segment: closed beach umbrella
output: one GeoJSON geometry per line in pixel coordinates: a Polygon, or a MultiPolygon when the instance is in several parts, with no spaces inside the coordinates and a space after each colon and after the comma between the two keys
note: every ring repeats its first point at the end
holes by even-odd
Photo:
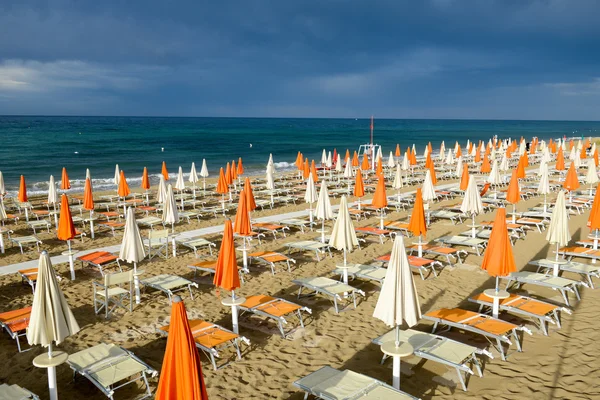
{"type": "MultiPolygon", "coordinates": [[[[18,197],[19,202],[24,203],[28,201],[28,198],[26,184],[25,179],[23,175],[21,175],[20,180],[20,184],[19,188],[18,197]]],[[[28,208],[29,207],[25,207],[25,211],[26,221],[29,221],[28,208]]]]}
{"type": "Polygon", "coordinates": [[[75,275],[73,257],[73,253],[71,247],[71,241],[76,235],[76,231],[73,223],[70,209],[67,196],[64,193],[61,198],[61,209],[58,227],[57,236],[58,240],[67,241],[68,248],[69,252],[69,262],[70,266],[71,278],[73,280],[75,279],[75,275]]]}
{"type": "Polygon", "coordinates": [[[433,201],[436,197],[435,190],[431,177],[431,171],[428,169],[426,172],[425,178],[422,184],[422,196],[424,201],[428,202],[433,201]]]}
{"type": "Polygon", "coordinates": [[[215,270],[215,274],[213,282],[216,286],[228,291],[232,291],[232,296],[230,300],[227,304],[231,304],[232,308],[233,331],[237,334],[239,334],[237,310],[237,302],[243,299],[236,299],[235,290],[240,287],[238,268],[235,251],[235,244],[233,238],[233,229],[231,220],[225,220],[223,236],[215,270]]]}
{"type": "Polygon", "coordinates": [[[220,169],[218,182],[217,183],[216,192],[222,196],[221,200],[223,212],[223,215],[225,215],[225,196],[229,191],[229,189],[225,179],[225,175],[222,166],[220,169]]]}
{"type": "MultiPolygon", "coordinates": [[[[231,167],[229,163],[228,164],[227,162],[226,167],[224,174],[225,181],[228,186],[232,184],[231,169],[231,167]]],[[[268,166],[266,170],[267,172],[267,174],[270,170],[270,168],[268,166]]],[[[230,196],[230,201],[231,199],[231,194],[230,196]]]]}
{"type": "Polygon", "coordinates": [[[448,165],[450,165],[454,163],[454,159],[451,148],[450,150],[449,148],[447,152],[447,158],[446,156],[445,163],[448,165]]]}
{"type": "Polygon", "coordinates": [[[390,151],[387,164],[387,167],[390,168],[390,169],[395,167],[395,163],[393,153],[390,151]]]}
{"type": "Polygon", "coordinates": [[[567,173],[565,180],[563,184],[563,188],[569,191],[569,201],[573,200],[572,199],[572,191],[577,190],[580,186],[574,162],[572,162],[567,173]]]}
{"type": "Polygon", "coordinates": [[[241,175],[245,174],[244,173],[244,169],[241,156],[238,160],[237,171],[237,175],[239,179],[241,179],[241,175]]]}
{"type": "MultiPolygon", "coordinates": [[[[463,163],[462,156],[461,156],[457,158],[456,163],[456,168],[455,173],[456,177],[462,177],[463,171],[463,163]]],[[[465,187],[466,189],[466,186],[465,187]]]]}
{"type": "Polygon", "coordinates": [[[481,167],[481,173],[488,173],[491,171],[491,167],[489,159],[487,153],[485,153],[481,167]]]}
{"type": "Polygon", "coordinates": [[[312,176],[312,177],[315,182],[319,181],[318,180],[318,176],[316,168],[315,162],[313,159],[311,162],[310,174],[311,172],[312,176]]]}
{"type": "Polygon", "coordinates": [[[63,167],[62,171],[61,186],[61,190],[67,190],[71,188],[71,186],[70,182],[66,168],[63,167]]]}
{"type": "Polygon", "coordinates": [[[558,171],[562,171],[565,169],[565,165],[563,149],[561,146],[558,151],[557,157],[556,160],[555,169],[558,171]]]}
{"type": "Polygon", "coordinates": [[[437,179],[433,162],[432,162],[428,168],[431,176],[432,183],[434,186],[437,185],[437,179]]]}
{"type": "Polygon", "coordinates": [[[86,179],[90,179],[91,181],[91,174],[89,168],[86,168],[86,179]]]}
{"type": "Polygon", "coordinates": [[[192,333],[184,304],[179,296],[174,296],[171,309],[171,315],[167,343],[161,369],[160,377],[155,396],[155,400],[169,400],[173,399],[184,400],[208,400],[199,353],[192,333]]]}
{"type": "Polygon", "coordinates": [[[235,163],[235,160],[232,160],[231,166],[231,176],[234,186],[236,189],[237,191],[237,185],[236,187],[237,182],[236,182],[238,177],[237,172],[237,167],[235,163]]]}
{"type": "Polygon", "coordinates": [[[206,179],[209,175],[209,173],[207,167],[206,161],[204,158],[203,160],[200,175],[203,179],[203,190],[205,193],[206,189],[206,179]]]}
{"type": "Polygon", "coordinates": [[[270,194],[270,200],[271,208],[273,207],[274,203],[274,194],[275,186],[272,169],[268,168],[267,170],[266,177],[266,188],[269,190],[270,194]]]}
{"type": "Polygon", "coordinates": [[[396,164],[396,169],[394,179],[392,186],[393,188],[397,190],[398,200],[399,203],[400,201],[400,189],[404,186],[403,183],[402,175],[401,171],[400,164],[396,164]]]}
{"type": "Polygon", "coordinates": [[[548,170],[548,166],[545,162],[540,165],[540,170],[541,174],[537,190],[537,194],[544,195],[544,214],[547,210],[547,202],[546,200],[547,196],[550,192],[549,177],[548,170]]]}
{"type": "Polygon", "coordinates": [[[405,152],[405,154],[402,161],[402,170],[407,171],[410,167],[410,162],[408,152],[405,152]]]}
{"type": "Polygon", "coordinates": [[[520,200],[521,196],[520,195],[520,189],[518,180],[517,175],[517,169],[515,169],[512,174],[511,179],[508,186],[506,195],[506,199],[509,203],[513,204],[512,223],[516,223],[516,205],[520,200]]]}
{"type": "Polygon", "coordinates": [[[600,224],[600,192],[599,187],[597,187],[592,206],[588,220],[588,226],[591,232],[594,232],[596,237],[595,239],[594,248],[597,249],[597,242],[599,238],[600,224]]]}
{"type": "Polygon", "coordinates": [[[596,166],[595,162],[593,158],[591,158],[587,160],[588,166],[585,183],[590,185],[590,196],[594,195],[593,194],[593,185],[599,182],[596,166]]]}
{"type": "Polygon", "coordinates": [[[498,163],[497,160],[493,160],[492,167],[489,175],[487,181],[492,185],[499,185],[501,182],[501,177],[499,173],[498,163]]]}
{"type": "Polygon", "coordinates": [[[376,175],[378,175],[378,176],[383,174],[383,167],[381,159],[377,159],[376,168],[376,175]]]}
{"type": "MultiPolygon", "coordinates": [[[[29,323],[26,331],[26,335],[29,345],[40,345],[48,348],[48,354],[36,357],[34,361],[42,359],[51,364],[52,358],[59,356],[65,357],[63,352],[53,352],[53,343],[60,344],[68,337],[79,332],[80,328],[61,290],[48,253],[44,250],[40,256],[38,267],[37,276],[29,323]]],[[[48,370],[48,377],[50,393],[50,399],[57,399],[55,366],[50,366],[48,370]]]]}
{"type": "Polygon", "coordinates": [[[415,236],[419,236],[419,240],[418,247],[419,257],[422,257],[422,235],[425,235],[427,231],[424,208],[422,192],[421,188],[417,188],[415,196],[415,200],[413,208],[409,222],[408,230],[415,236]]]}
{"type": "Polygon", "coordinates": [[[3,174],[0,170],[0,200],[3,200],[3,196],[6,194],[6,190],[3,174]]]}
{"type": "Polygon", "coordinates": [[[305,202],[309,204],[309,215],[310,223],[313,224],[313,219],[312,204],[317,201],[318,197],[314,181],[310,175],[306,181],[306,189],[304,197],[305,202]]]}
{"type": "Polygon", "coordinates": [[[341,199],[337,218],[334,225],[329,242],[329,246],[336,248],[338,250],[343,250],[344,258],[344,272],[343,277],[344,283],[348,283],[348,276],[346,267],[347,263],[347,252],[352,251],[355,246],[358,246],[358,241],[348,209],[346,196],[344,195],[341,199]]]}
{"type": "Polygon", "coordinates": [[[142,177],[141,188],[145,190],[149,190],[150,188],[150,182],[147,169],[145,166],[144,168],[142,177]]]}
{"type": "Polygon", "coordinates": [[[58,196],[55,183],[54,177],[51,174],[49,181],[48,196],[47,201],[49,205],[53,205],[55,210],[56,208],[56,203],[58,203],[58,196]]]}
{"type": "Polygon", "coordinates": [[[343,174],[344,178],[349,179],[350,179],[353,177],[352,170],[351,162],[347,161],[349,162],[346,162],[343,174]]]}
{"type": "Polygon", "coordinates": [[[120,170],[120,176],[118,190],[118,195],[123,198],[129,196],[131,192],[125,176],[124,171],[120,170]]]}
{"type": "MultiPolygon", "coordinates": [[[[571,236],[568,226],[568,216],[565,203],[564,191],[560,190],[557,196],[549,226],[547,231],[546,240],[551,244],[556,244],[556,260],[558,260],[559,254],[559,247],[565,246],[569,243],[571,236]]],[[[553,272],[554,276],[558,276],[559,269],[558,264],[555,264],[553,272]]]]}
{"type": "MultiPolygon", "coordinates": [[[[400,327],[405,321],[409,328],[416,325],[421,316],[420,306],[416,289],[406,251],[402,235],[397,235],[394,241],[385,277],[373,315],[387,325],[396,329],[396,336],[394,341],[390,343],[384,343],[381,347],[387,350],[388,347],[397,348],[401,345],[400,340],[400,327]]],[[[393,356],[393,386],[399,390],[400,384],[400,356],[393,356]]]]}
{"type": "Polygon", "coordinates": [[[475,216],[483,212],[483,206],[481,198],[474,177],[470,175],[468,185],[466,190],[464,194],[463,200],[460,208],[463,213],[472,216],[472,238],[476,238],[475,223],[475,216]]]}
{"type": "Polygon", "coordinates": [[[246,239],[252,232],[250,221],[249,211],[247,207],[247,198],[243,189],[239,196],[239,201],[236,213],[235,222],[233,228],[234,232],[241,236],[244,242],[242,247],[243,255],[243,263],[245,269],[248,265],[247,258],[247,254],[246,239]]]}
{"type": "Polygon", "coordinates": [[[362,159],[361,169],[364,171],[366,171],[370,169],[370,167],[368,157],[366,151],[363,155],[363,161],[362,159]]]}
{"type": "Polygon", "coordinates": [[[380,218],[380,229],[384,229],[383,228],[384,211],[388,204],[386,191],[385,184],[385,179],[383,175],[379,175],[376,190],[373,197],[372,202],[373,207],[379,210],[380,218]]]}
{"type": "Polygon", "coordinates": [[[116,164],[115,171],[114,175],[113,182],[116,186],[118,186],[120,181],[120,173],[119,166],[120,165],[116,164]]]}
{"type": "Polygon", "coordinates": [[[339,153],[337,156],[337,160],[335,166],[335,170],[338,175],[338,182],[339,180],[339,174],[343,172],[343,170],[341,156],[339,153]]]}
{"type": "Polygon", "coordinates": [[[469,172],[467,163],[465,162],[463,165],[461,172],[460,190],[464,191],[467,189],[469,180],[469,172]]]}
{"type": "Polygon", "coordinates": [[[183,171],[181,166],[179,166],[177,178],[175,185],[175,189],[182,191],[185,189],[185,183],[183,175],[183,171]]]}
{"type": "Polygon", "coordinates": [[[130,206],[127,211],[123,237],[119,254],[119,258],[129,263],[133,263],[134,269],[134,282],[136,299],[136,303],[140,304],[140,295],[139,280],[137,272],[137,264],[143,260],[146,256],[144,245],[136,220],[134,211],[130,206]]]}
{"type": "Polygon", "coordinates": [[[322,221],[321,235],[321,239],[322,243],[325,243],[325,236],[324,221],[329,220],[333,218],[333,211],[331,205],[330,199],[328,193],[326,182],[322,180],[321,187],[319,193],[315,210],[315,215],[318,219],[322,221]]]}
{"type": "Polygon", "coordinates": [[[172,228],[172,232],[174,232],[174,224],[179,222],[179,216],[176,204],[174,197],[173,189],[170,183],[167,188],[167,197],[163,209],[162,219],[163,223],[167,224],[171,224],[172,228]]]}
{"type": "Polygon", "coordinates": [[[252,188],[249,177],[246,177],[245,180],[244,188],[244,192],[247,198],[247,203],[246,201],[247,208],[250,212],[255,210],[256,209],[256,205],[254,197],[252,188]]]}
{"type": "Polygon", "coordinates": [[[358,208],[360,211],[361,207],[361,199],[365,194],[364,184],[363,181],[362,177],[362,173],[360,169],[358,169],[356,174],[353,195],[358,198],[358,208]]]}
{"type": "Polygon", "coordinates": [[[352,159],[352,166],[354,167],[358,167],[360,164],[358,154],[356,151],[354,151],[352,159]]]}
{"type": "Polygon", "coordinates": [[[170,180],[169,179],[169,176],[166,164],[165,160],[164,162],[163,160],[162,165],[161,173],[165,180],[166,181],[170,180]]]}
{"type": "Polygon", "coordinates": [[[325,165],[327,162],[327,154],[325,149],[323,149],[321,158],[321,162],[322,166],[326,166],[325,165]]]}
{"type": "Polygon", "coordinates": [[[158,203],[163,204],[166,202],[167,197],[167,193],[166,184],[163,176],[161,174],[159,177],[159,182],[156,199],[158,203]]]}
{"type": "Polygon", "coordinates": [[[303,165],[302,171],[302,175],[303,179],[307,179],[310,175],[310,166],[308,160],[309,159],[305,159],[303,165]]]}
{"type": "Polygon", "coordinates": [[[89,218],[91,234],[92,239],[96,238],[95,237],[94,227],[93,212],[95,206],[94,202],[91,182],[88,177],[85,182],[84,190],[83,209],[91,212],[89,218]]]}

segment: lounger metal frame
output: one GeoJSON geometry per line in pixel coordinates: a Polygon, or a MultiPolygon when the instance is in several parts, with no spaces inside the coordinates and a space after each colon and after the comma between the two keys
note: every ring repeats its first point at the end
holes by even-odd
{"type": "MultiPolygon", "coordinates": [[[[340,301],[344,298],[336,293],[331,292],[327,290],[327,286],[320,286],[313,285],[300,279],[292,280],[292,284],[293,283],[299,286],[298,298],[302,298],[302,292],[304,288],[308,289],[313,291],[315,293],[310,293],[304,294],[304,297],[314,296],[317,294],[323,294],[331,298],[333,302],[336,313],[339,313],[338,300],[340,301]]],[[[348,293],[351,294],[354,307],[356,309],[357,305],[357,301],[356,296],[357,293],[365,297],[365,292],[359,289],[353,287],[347,284],[348,288],[348,293]]],[[[322,278],[327,279],[332,282],[328,286],[336,286],[341,283],[329,278],[322,278]]]]}
{"type": "Polygon", "coordinates": [[[162,274],[155,276],[172,277],[177,277],[183,279],[187,281],[186,283],[176,287],[169,289],[162,286],[148,281],[148,279],[140,280],[140,283],[144,285],[144,290],[147,286],[165,293],[168,297],[170,303],[175,292],[177,292],[188,289],[190,296],[192,300],[194,299],[192,289],[191,289],[193,285],[196,289],[199,287],[197,283],[181,277],[176,275],[166,274],[162,274]]]}
{"type": "MultiPolygon", "coordinates": [[[[275,298],[267,302],[261,303],[253,307],[247,308],[249,307],[239,306],[239,307],[242,312],[240,316],[247,312],[260,316],[272,319],[277,323],[280,333],[283,338],[286,338],[286,334],[284,329],[284,325],[288,325],[285,316],[276,316],[263,311],[257,308],[262,307],[271,303],[279,302],[279,301],[296,306],[300,306],[298,304],[279,298],[275,298]]],[[[302,328],[304,327],[302,312],[306,312],[312,316],[312,310],[306,306],[302,306],[292,313],[287,314],[287,315],[291,314],[296,315],[302,328]]]]}

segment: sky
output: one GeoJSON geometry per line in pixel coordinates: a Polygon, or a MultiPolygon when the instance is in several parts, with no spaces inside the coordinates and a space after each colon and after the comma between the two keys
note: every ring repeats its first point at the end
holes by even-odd
{"type": "Polygon", "coordinates": [[[0,5],[0,114],[182,116],[312,117],[440,118],[600,120],[600,0],[431,0],[409,1],[299,0],[247,1],[79,0],[1,0],[0,5]]]}

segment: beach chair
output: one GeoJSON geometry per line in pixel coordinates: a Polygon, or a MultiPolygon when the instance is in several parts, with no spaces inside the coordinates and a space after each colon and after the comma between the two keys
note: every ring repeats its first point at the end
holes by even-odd
{"type": "Polygon", "coordinates": [[[388,221],[384,222],[384,227],[391,230],[398,230],[402,232],[403,236],[408,237],[412,235],[408,229],[409,224],[407,223],[409,222],[395,221],[388,221]]]}
{"type": "MultiPolygon", "coordinates": [[[[519,316],[526,317],[538,322],[537,326],[541,329],[544,335],[548,335],[547,324],[556,324],[559,329],[561,327],[559,314],[561,311],[569,314],[573,313],[568,308],[557,306],[552,304],[528,297],[510,293],[509,297],[499,301],[499,310],[506,311],[519,316]]],[[[492,299],[482,293],[469,297],[468,300],[480,306],[479,313],[486,307],[492,309],[493,303],[492,299]]]]}
{"type": "Polygon", "coordinates": [[[540,273],[526,271],[512,272],[509,276],[501,276],[500,278],[507,280],[507,290],[514,284],[518,290],[523,284],[530,284],[549,288],[560,291],[564,299],[567,306],[570,306],[567,292],[573,292],[579,301],[581,299],[579,293],[578,286],[582,285],[587,286],[584,282],[575,281],[570,279],[545,275],[540,273]]]}
{"type": "Polygon", "coordinates": [[[319,254],[326,254],[327,251],[330,257],[332,256],[330,248],[328,244],[317,241],[311,240],[307,240],[303,241],[291,242],[284,244],[288,249],[288,255],[294,250],[307,251],[314,251],[317,259],[317,261],[321,261],[319,254]]]}
{"type": "MultiPolygon", "coordinates": [[[[23,282],[25,282],[31,286],[33,293],[35,293],[35,285],[37,281],[38,271],[38,267],[33,267],[35,268],[31,268],[20,270],[18,272],[21,277],[23,282]]],[[[62,278],[57,274],[56,273],[56,277],[59,282],[62,278]]]]}
{"type": "MultiPolygon", "coordinates": [[[[559,263],[558,266],[559,271],[569,272],[578,274],[585,280],[586,280],[590,288],[595,288],[591,277],[600,278],[600,265],[588,264],[570,261],[565,264],[564,262],[559,263]]],[[[533,260],[528,263],[537,267],[537,272],[543,271],[544,273],[548,273],[554,269],[555,264],[552,260],[546,259],[541,260],[533,260]]]]}
{"type": "Polygon", "coordinates": [[[197,211],[193,211],[189,210],[191,211],[179,211],[178,216],[182,219],[183,219],[187,220],[188,224],[191,224],[191,220],[192,218],[196,218],[199,223],[202,220],[200,219],[203,215],[199,212],[197,211]]]}
{"type": "Polygon", "coordinates": [[[148,239],[144,242],[148,257],[150,260],[155,257],[163,257],[168,260],[169,253],[168,249],[170,232],[168,229],[163,229],[161,230],[153,231],[153,230],[148,233],[148,239]]]}
{"type": "Polygon", "coordinates": [[[116,231],[119,230],[123,230],[126,223],[122,222],[112,221],[107,221],[98,224],[98,227],[107,229],[111,231],[113,237],[116,237],[116,231]]]}
{"type": "MultiPolygon", "coordinates": [[[[483,377],[481,366],[477,356],[484,355],[493,360],[493,355],[488,351],[441,336],[411,329],[399,330],[399,337],[400,341],[410,343],[413,347],[415,356],[455,368],[461,385],[463,390],[467,391],[465,379],[467,376],[475,374],[470,364],[474,365],[479,376],[483,377]]],[[[373,343],[378,346],[396,339],[396,330],[392,330],[372,340],[373,343]]],[[[382,365],[388,356],[384,355],[382,361],[382,365]]]]}
{"type": "Polygon", "coordinates": [[[293,385],[305,393],[304,399],[307,400],[310,395],[318,399],[329,400],[416,400],[417,398],[392,387],[376,379],[348,370],[340,371],[329,366],[324,366],[318,370],[294,382],[293,385]]]}
{"type": "Polygon", "coordinates": [[[204,238],[199,236],[193,237],[179,237],[175,238],[175,244],[183,246],[193,250],[195,257],[198,258],[199,256],[198,251],[202,249],[208,249],[211,256],[213,255],[212,248],[216,248],[216,243],[211,242],[204,238]]]}
{"type": "Polygon", "coordinates": [[[307,278],[297,278],[291,282],[299,286],[298,297],[299,299],[302,295],[303,288],[315,293],[306,294],[303,296],[310,296],[318,294],[322,294],[330,298],[333,302],[336,313],[339,313],[338,302],[347,297],[351,296],[353,303],[355,309],[357,305],[356,295],[359,294],[364,297],[365,295],[364,291],[326,277],[311,277],[307,278]]]}
{"type": "Polygon", "coordinates": [[[358,264],[348,263],[345,268],[340,268],[343,266],[338,264],[336,269],[333,272],[340,275],[340,280],[342,280],[344,273],[344,269],[348,270],[347,271],[348,277],[353,279],[357,278],[377,282],[382,285],[385,278],[386,273],[387,269],[385,268],[372,265],[358,264]]]}
{"type": "Polygon", "coordinates": [[[34,235],[38,234],[36,230],[42,229],[46,229],[48,234],[49,232],[50,234],[50,229],[53,225],[47,220],[30,220],[27,224],[28,227],[33,230],[34,235]]]}
{"type": "Polygon", "coordinates": [[[106,251],[96,251],[78,257],[75,259],[82,262],[82,268],[86,266],[91,266],[99,270],[100,274],[103,275],[105,274],[105,269],[115,266],[121,272],[123,271],[119,262],[118,256],[106,251]]]}
{"type": "MultiPolygon", "coordinates": [[[[450,247],[438,246],[437,245],[423,244],[421,247],[424,254],[445,258],[449,265],[453,265],[453,260],[458,262],[462,264],[462,260],[461,255],[465,257],[469,254],[466,250],[461,250],[450,247]]],[[[412,254],[418,251],[419,247],[416,243],[408,247],[407,250],[412,254]]]]}
{"type": "Polygon", "coordinates": [[[432,333],[434,333],[439,325],[447,325],[449,329],[453,327],[481,335],[500,352],[502,360],[506,360],[507,354],[504,349],[503,344],[512,345],[511,336],[512,336],[519,352],[523,351],[519,340],[518,331],[524,331],[531,335],[531,331],[525,327],[520,326],[483,314],[457,308],[451,309],[442,308],[423,315],[423,318],[434,322],[432,333]]]}
{"type": "Polygon", "coordinates": [[[252,225],[252,229],[261,232],[268,232],[272,234],[275,241],[277,238],[277,233],[281,233],[286,238],[286,230],[291,229],[287,226],[270,223],[265,223],[253,222],[252,225]]]}
{"type": "Polygon", "coordinates": [[[161,274],[159,275],[144,279],[140,281],[145,287],[150,287],[166,294],[171,302],[173,293],[187,289],[189,291],[191,299],[193,300],[192,286],[198,288],[198,284],[182,277],[176,275],[166,274],[161,274]]]}
{"type": "Polygon", "coordinates": [[[290,263],[296,264],[296,260],[285,255],[277,252],[265,251],[259,251],[248,254],[249,262],[256,261],[265,264],[269,266],[273,275],[275,274],[275,265],[283,263],[287,268],[288,272],[291,272],[291,267],[290,263]]]}
{"type": "Polygon", "coordinates": [[[302,233],[305,233],[305,228],[309,227],[312,231],[312,227],[310,221],[308,220],[296,218],[290,218],[279,221],[279,223],[288,227],[294,227],[301,230],[302,233]]]}
{"type": "Polygon", "coordinates": [[[163,225],[163,223],[162,219],[157,217],[151,216],[139,219],[136,221],[138,225],[149,228],[153,230],[155,225],[163,225]]]}
{"type": "MultiPolygon", "coordinates": [[[[189,319],[189,325],[196,345],[210,360],[214,370],[218,370],[216,358],[220,358],[219,352],[225,348],[234,347],[238,359],[241,359],[240,342],[244,342],[247,346],[251,343],[248,339],[218,325],[198,319],[189,319]]],[[[158,328],[158,333],[167,336],[169,331],[170,325],[158,328]]]]}
{"type": "Polygon", "coordinates": [[[0,385],[0,399],[5,400],[25,400],[30,399],[35,400],[39,400],[39,397],[35,394],[26,389],[23,388],[16,384],[9,385],[9,384],[4,383],[0,385]]]}
{"type": "Polygon", "coordinates": [[[105,318],[108,318],[111,313],[118,307],[129,309],[130,314],[133,309],[133,269],[125,272],[120,272],[104,275],[103,283],[93,281],[93,294],[94,310],[96,315],[103,309],[105,309],[105,318]],[[128,308],[123,301],[129,301],[128,308]],[[111,303],[114,305],[110,308],[111,303]]]}
{"type": "Polygon", "coordinates": [[[117,390],[129,384],[141,382],[145,384],[145,394],[142,398],[150,398],[152,396],[148,382],[148,376],[155,377],[159,373],[142,361],[131,352],[121,347],[114,344],[101,343],[97,345],[69,355],[67,361],[67,363],[74,372],[74,379],[79,375],[85,377],[105,395],[112,400],[116,390],[117,390]]]}
{"type": "Polygon", "coordinates": [[[516,221],[517,224],[528,226],[532,226],[536,227],[539,233],[546,229],[546,225],[550,222],[547,220],[529,217],[523,217],[525,216],[518,218],[516,221]]]}
{"type": "Polygon", "coordinates": [[[576,246],[570,246],[564,247],[558,250],[558,254],[570,261],[574,258],[584,258],[589,259],[596,260],[600,259],[600,250],[595,250],[591,248],[576,246]]]}
{"type": "MultiPolygon", "coordinates": [[[[435,278],[438,276],[436,269],[437,265],[441,269],[443,269],[443,264],[439,261],[411,255],[407,255],[408,260],[411,268],[417,271],[420,275],[423,281],[425,278],[425,273],[433,273],[435,278]]],[[[389,263],[391,254],[386,254],[375,259],[375,261],[381,262],[382,266],[389,263]]]]}
{"type": "Polygon", "coordinates": [[[450,211],[442,210],[437,210],[429,213],[429,217],[435,219],[447,219],[451,221],[455,225],[463,222],[462,217],[465,215],[460,213],[450,211]]]}
{"type": "Polygon", "coordinates": [[[354,231],[358,234],[366,235],[370,235],[378,237],[380,243],[383,244],[387,235],[392,241],[396,233],[389,230],[376,228],[377,227],[356,227],[354,231]]]}
{"type": "Polygon", "coordinates": [[[474,238],[463,236],[444,236],[433,240],[436,242],[438,242],[448,246],[461,246],[468,247],[476,251],[476,252],[479,257],[487,245],[487,240],[482,239],[478,238],[474,238]]]}
{"type": "Polygon", "coordinates": [[[24,350],[21,347],[19,338],[25,336],[27,327],[28,327],[31,313],[32,306],[0,313],[0,326],[8,333],[10,337],[16,341],[19,352],[29,351],[31,347],[24,350]]]}
{"type": "MultiPolygon", "coordinates": [[[[215,273],[217,260],[213,259],[214,260],[205,260],[194,263],[187,266],[194,271],[194,277],[195,279],[197,271],[206,272],[211,275],[215,273]]],[[[248,269],[238,266],[238,270],[240,279],[243,284],[244,280],[242,273],[249,273],[248,269]]]]}
{"type": "Polygon", "coordinates": [[[35,247],[39,253],[40,249],[39,247],[43,242],[35,235],[31,235],[29,236],[9,236],[9,242],[13,245],[17,245],[20,249],[21,254],[24,254],[24,249],[35,247]]]}
{"type": "Polygon", "coordinates": [[[300,326],[304,328],[302,312],[312,314],[311,309],[280,298],[277,298],[266,295],[256,295],[247,297],[245,302],[239,306],[242,311],[242,315],[247,312],[259,316],[265,317],[274,320],[277,324],[280,333],[284,339],[286,335],[284,328],[288,321],[285,317],[294,315],[297,316],[300,326]]]}

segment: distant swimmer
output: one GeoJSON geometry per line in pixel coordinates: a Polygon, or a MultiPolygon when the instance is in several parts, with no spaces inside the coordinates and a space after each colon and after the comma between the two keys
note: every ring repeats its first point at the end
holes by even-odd
{"type": "Polygon", "coordinates": [[[161,152],[164,152],[164,147],[161,147],[161,152]]]}
{"type": "Polygon", "coordinates": [[[251,149],[253,145],[250,143],[249,146],[251,149]]]}
{"type": "Polygon", "coordinates": [[[74,154],[79,154],[79,152],[77,151],[75,151],[74,154]]]}

